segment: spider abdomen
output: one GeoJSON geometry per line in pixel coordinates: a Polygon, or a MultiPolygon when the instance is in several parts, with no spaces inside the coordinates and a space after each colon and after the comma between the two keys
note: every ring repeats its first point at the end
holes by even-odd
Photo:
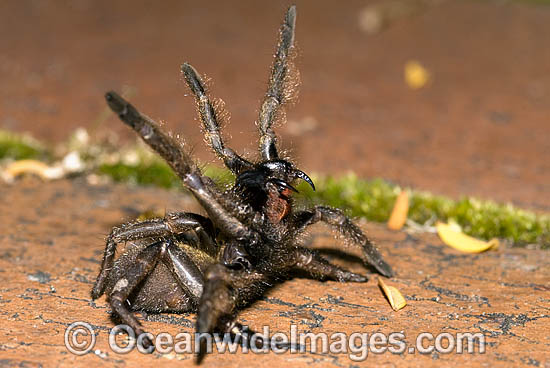
{"type": "MultiPolygon", "coordinates": [[[[177,282],[172,273],[162,260],[157,260],[153,268],[145,279],[141,281],[129,296],[128,301],[132,310],[141,310],[149,312],[192,312],[196,310],[196,303],[191,292],[177,282]]],[[[118,288],[120,284],[124,284],[125,276],[131,266],[137,262],[138,255],[151,243],[141,241],[136,243],[129,243],[126,250],[116,260],[106,282],[106,294],[109,295],[118,288]]],[[[203,251],[181,241],[176,241],[175,245],[184,251],[203,275],[208,267],[217,262],[215,258],[203,251]]]]}

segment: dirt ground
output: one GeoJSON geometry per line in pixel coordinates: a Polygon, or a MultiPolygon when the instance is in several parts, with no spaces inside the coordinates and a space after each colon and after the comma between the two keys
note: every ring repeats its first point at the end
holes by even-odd
{"type": "MultiPolygon", "coordinates": [[[[427,0],[373,2],[352,0],[342,3],[323,1],[297,1],[297,62],[302,79],[299,102],[287,111],[288,123],[278,129],[282,143],[304,171],[337,174],[352,170],[363,177],[382,177],[404,185],[452,196],[475,195],[546,212],[550,211],[550,53],[550,7],[526,2],[427,0]],[[404,83],[403,68],[408,60],[419,60],[431,74],[431,81],[423,89],[413,90],[404,83]],[[379,32],[369,33],[360,27],[361,14],[374,7],[384,13],[396,8],[379,32]]],[[[232,117],[226,129],[233,149],[253,155],[256,149],[255,118],[268,75],[278,27],[287,4],[282,2],[82,1],[26,1],[0,2],[0,128],[28,132],[45,141],[61,141],[81,125],[96,135],[116,132],[124,139],[134,138],[114,116],[105,117],[104,91],[130,89],[135,106],[183,136],[203,162],[214,159],[204,146],[193,102],[179,75],[179,65],[186,60],[211,79],[212,94],[223,99],[232,117]]],[[[367,361],[380,366],[550,366],[550,258],[548,252],[508,248],[480,255],[464,255],[443,246],[435,236],[389,232],[382,225],[362,224],[398,273],[390,282],[404,294],[409,305],[399,312],[393,312],[372,277],[368,284],[352,285],[296,279],[277,287],[241,314],[239,320],[257,329],[267,323],[273,332],[287,332],[294,323],[300,332],[404,332],[408,348],[420,332],[440,333],[483,332],[488,343],[485,354],[369,354],[367,361]]],[[[155,189],[88,185],[83,179],[45,183],[29,178],[13,186],[0,185],[0,319],[0,366],[114,366],[147,365],[192,364],[192,354],[118,355],[108,349],[108,332],[114,325],[104,298],[92,303],[88,294],[98,270],[104,239],[111,227],[148,209],[193,209],[196,205],[182,194],[155,189]],[[97,351],[84,356],[70,354],[63,343],[64,329],[74,321],[90,322],[97,334],[97,351]]],[[[224,364],[231,366],[290,364],[301,366],[358,366],[345,354],[289,354],[260,356],[240,353],[208,356],[204,366],[224,364]]],[[[327,251],[339,248],[326,228],[316,227],[309,242],[356,272],[364,272],[353,250],[327,251]]],[[[144,317],[148,332],[192,332],[195,314],[185,315],[152,315],[144,317]]]]}
{"type": "MultiPolygon", "coordinates": [[[[464,255],[443,245],[436,236],[390,232],[379,224],[361,224],[371,237],[376,240],[385,258],[397,272],[397,276],[386,282],[400,289],[409,304],[399,312],[393,312],[378,287],[374,274],[367,284],[346,284],[299,279],[294,279],[274,288],[260,300],[239,314],[239,321],[259,332],[267,324],[272,334],[279,332],[288,333],[294,323],[299,333],[367,333],[404,333],[407,352],[401,355],[369,353],[366,362],[379,366],[509,366],[528,365],[540,367],[550,367],[550,338],[547,333],[550,320],[548,271],[550,260],[548,253],[522,249],[509,249],[478,255],[464,255]],[[481,333],[485,334],[486,350],[482,355],[477,347],[474,354],[408,352],[421,332],[436,334],[481,333]]],[[[136,351],[124,355],[111,352],[108,343],[109,330],[116,324],[110,319],[110,310],[103,297],[92,303],[88,293],[97,274],[103,248],[103,238],[111,227],[151,208],[164,208],[168,211],[195,208],[193,201],[177,192],[121,186],[90,186],[82,179],[42,185],[31,179],[5,190],[6,196],[0,205],[1,213],[12,213],[0,225],[0,273],[1,317],[0,366],[18,366],[172,366],[177,359],[186,366],[193,366],[193,354],[160,354],[144,355],[136,351]],[[95,348],[87,355],[77,356],[68,352],[64,344],[65,329],[76,320],[89,323],[97,334],[95,348]]],[[[320,367],[352,367],[363,364],[349,359],[351,352],[318,354],[213,354],[205,359],[204,366],[275,366],[279,364],[320,367]]],[[[306,243],[321,249],[327,257],[356,272],[365,273],[356,249],[342,247],[323,226],[316,227],[306,243]]],[[[148,332],[193,333],[195,314],[148,315],[143,322],[148,332]]],[[[434,341],[424,340],[424,347],[435,345],[434,341]]]]}

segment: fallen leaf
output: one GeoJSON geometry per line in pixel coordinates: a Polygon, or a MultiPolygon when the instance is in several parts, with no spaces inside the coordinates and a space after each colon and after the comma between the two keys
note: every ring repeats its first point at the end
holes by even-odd
{"type": "Polygon", "coordinates": [[[395,287],[386,285],[382,279],[378,277],[378,284],[384,293],[388,300],[392,308],[396,311],[401,309],[407,305],[406,301],[402,294],[395,287]]]}
{"type": "Polygon", "coordinates": [[[396,200],[391,214],[389,219],[387,223],[387,227],[392,230],[398,230],[402,228],[406,221],[409,208],[409,199],[407,190],[402,190],[398,196],[396,200]]]}
{"type": "Polygon", "coordinates": [[[33,174],[38,176],[45,180],[52,179],[57,179],[63,176],[64,172],[62,167],[51,167],[42,162],[35,160],[20,160],[12,163],[8,165],[2,173],[3,179],[7,182],[12,182],[14,179],[16,177],[23,174],[33,174]]]}
{"type": "Polygon", "coordinates": [[[412,60],[406,63],[404,73],[405,71],[405,80],[408,86],[412,89],[418,89],[424,87],[431,77],[429,71],[422,66],[418,61],[412,60]]]}
{"type": "Polygon", "coordinates": [[[494,238],[487,242],[487,241],[480,240],[467,235],[460,231],[458,231],[451,225],[438,222],[436,225],[437,232],[443,242],[448,245],[460,251],[471,253],[477,253],[492,249],[497,249],[499,245],[498,239],[494,238]]]}

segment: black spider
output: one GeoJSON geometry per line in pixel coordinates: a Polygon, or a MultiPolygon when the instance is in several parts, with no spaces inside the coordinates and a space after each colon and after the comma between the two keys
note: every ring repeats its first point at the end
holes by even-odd
{"type": "MultiPolygon", "coordinates": [[[[308,226],[321,220],[331,225],[349,240],[362,248],[365,260],[384,276],[391,277],[394,273],[367,237],[340,210],[322,206],[304,211],[294,211],[291,194],[298,191],[291,184],[298,179],[304,180],[315,190],[312,180],[289,161],[279,157],[272,124],[282,116],[282,105],[290,99],[297,83],[292,71],[291,54],[293,47],[296,10],[291,5],[280,28],[279,41],[267,91],[262,103],[257,124],[260,131],[259,147],[261,158],[257,163],[248,161],[223,144],[218,121],[220,110],[213,107],[201,79],[193,67],[186,63],[182,67],[183,76],[195,97],[207,140],[212,148],[236,176],[235,186],[222,192],[209,177],[204,176],[180,143],[170,135],[165,134],[154,121],[139,112],[115,92],[106,93],[109,107],[167,162],[206,211],[208,217],[185,212],[170,213],[164,218],[129,223],[113,229],[107,239],[102,266],[92,291],[93,300],[105,293],[114,313],[139,335],[144,331],[131,310],[162,312],[198,311],[196,329],[198,333],[228,332],[243,336],[243,327],[234,321],[236,311],[257,298],[276,282],[283,280],[294,271],[304,271],[317,279],[332,279],[344,282],[366,282],[368,277],[350,272],[328,262],[315,251],[300,246],[297,237],[308,226]],[[129,241],[131,245],[115,260],[116,244],[129,241]]],[[[204,357],[206,347],[201,344],[197,362],[204,357]]],[[[152,343],[145,338],[146,345],[152,343]]]]}

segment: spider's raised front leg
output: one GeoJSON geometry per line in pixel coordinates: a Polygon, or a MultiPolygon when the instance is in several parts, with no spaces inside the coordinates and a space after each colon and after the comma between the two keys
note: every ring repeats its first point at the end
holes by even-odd
{"type": "Polygon", "coordinates": [[[296,264],[293,269],[304,271],[319,280],[332,279],[341,282],[364,282],[368,281],[368,277],[348,271],[338,266],[332,264],[327,260],[320,256],[316,251],[302,247],[298,247],[295,252],[295,256],[296,264]]]}
{"type": "Polygon", "coordinates": [[[122,242],[138,240],[146,238],[174,236],[185,232],[194,231],[198,237],[197,248],[214,257],[217,251],[217,246],[215,242],[215,234],[210,220],[200,215],[189,213],[168,213],[165,218],[148,220],[126,224],[119,227],[114,228],[108,237],[106,243],[102,265],[98,276],[92,290],[92,298],[97,299],[103,294],[107,277],[113,266],[117,244],[122,242]]]}
{"type": "Polygon", "coordinates": [[[171,167],[207,212],[208,216],[220,231],[231,237],[248,241],[253,243],[258,241],[257,236],[247,228],[233,216],[215,199],[222,195],[211,181],[203,178],[199,169],[186,152],[181,143],[169,135],[165,134],[153,120],[142,114],[133,106],[114,92],[108,92],[105,97],[110,108],[116,113],[122,121],[136,131],[146,143],[158,153],[171,167]]]}
{"type": "Polygon", "coordinates": [[[300,212],[295,215],[295,228],[300,229],[320,221],[322,221],[330,225],[345,237],[361,247],[365,258],[366,262],[371,265],[381,274],[387,277],[392,277],[394,273],[391,267],[385,262],[373,243],[363,233],[357,225],[356,225],[339,210],[328,207],[320,206],[316,206],[313,210],[300,212]]]}
{"type": "Polygon", "coordinates": [[[292,74],[293,68],[290,52],[294,45],[294,34],[296,15],[296,10],[295,6],[291,6],[286,13],[285,18],[279,32],[279,41],[269,80],[269,85],[261,105],[260,109],[258,125],[260,132],[260,141],[259,148],[261,156],[265,160],[270,160],[278,158],[276,143],[277,138],[272,126],[276,120],[282,105],[290,99],[298,82],[298,78],[297,73],[292,74]]]}
{"type": "Polygon", "coordinates": [[[142,114],[133,106],[115,92],[111,91],[106,93],[105,98],[109,106],[119,117],[122,121],[136,131],[146,143],[158,153],[171,167],[174,171],[182,180],[191,173],[199,171],[192,159],[188,156],[183,147],[183,144],[172,137],[162,132],[157,123],[148,117],[142,114]]]}
{"type": "Polygon", "coordinates": [[[220,130],[217,113],[210,101],[203,83],[200,77],[194,68],[189,63],[184,63],[181,68],[184,77],[195,98],[201,120],[205,129],[205,135],[210,145],[217,155],[222,158],[227,168],[237,175],[243,171],[248,170],[253,168],[253,164],[241,157],[232,149],[224,145],[220,130]]]}

